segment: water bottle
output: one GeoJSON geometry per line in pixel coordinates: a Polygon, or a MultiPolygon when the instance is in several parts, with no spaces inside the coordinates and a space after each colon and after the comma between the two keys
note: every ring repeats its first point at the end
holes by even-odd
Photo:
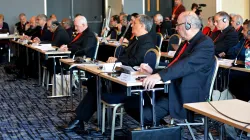
{"type": "Polygon", "coordinates": [[[250,48],[248,47],[245,52],[245,67],[246,69],[250,69],[250,48]]]}
{"type": "Polygon", "coordinates": [[[15,26],[14,29],[14,35],[17,36],[18,36],[19,32],[18,34],[17,26],[15,26]]]}

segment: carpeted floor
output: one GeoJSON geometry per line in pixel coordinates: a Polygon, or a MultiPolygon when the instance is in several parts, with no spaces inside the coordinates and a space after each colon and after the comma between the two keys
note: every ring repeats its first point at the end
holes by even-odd
{"type": "MultiPolygon", "coordinates": [[[[96,126],[96,121],[94,116],[91,120],[86,126],[90,133],[88,134],[78,134],[74,132],[65,133],[57,129],[58,126],[61,126],[69,122],[73,114],[67,113],[69,114],[57,113],[60,111],[70,108],[69,100],[65,98],[47,98],[47,94],[45,88],[41,87],[33,87],[32,85],[37,83],[36,79],[10,81],[14,78],[14,74],[6,74],[3,68],[7,63],[0,65],[0,131],[0,139],[6,140],[13,139],[23,139],[27,140],[32,139],[43,139],[47,140],[64,139],[92,139],[96,140],[103,139],[109,139],[109,136],[104,136],[97,132],[93,130],[96,126]]],[[[129,116],[125,114],[124,121],[124,129],[115,132],[116,139],[125,139],[129,128],[132,128],[138,126],[138,123],[129,116]]],[[[203,139],[203,127],[195,127],[194,131],[196,138],[200,140],[203,139]]],[[[192,139],[186,127],[183,127],[182,132],[182,139],[192,139]]],[[[215,128],[219,126],[213,124],[210,130],[215,137],[213,138],[218,139],[218,134],[215,128]]],[[[74,101],[74,107],[76,107],[79,102],[79,96],[76,90],[75,92],[74,101]]],[[[169,118],[167,116],[165,121],[169,122],[169,118]]]]}

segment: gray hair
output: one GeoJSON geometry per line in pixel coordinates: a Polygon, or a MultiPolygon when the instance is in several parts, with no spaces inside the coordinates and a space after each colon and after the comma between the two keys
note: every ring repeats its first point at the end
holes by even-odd
{"type": "Polygon", "coordinates": [[[224,18],[229,22],[230,21],[230,17],[227,12],[221,11],[217,13],[216,12],[215,16],[219,16],[224,18]]]}
{"type": "Polygon", "coordinates": [[[38,14],[36,18],[39,18],[44,20],[47,21],[47,16],[44,14],[39,14],[39,16],[38,14]]]}
{"type": "Polygon", "coordinates": [[[21,13],[20,12],[19,17],[24,16],[26,16],[25,13],[21,13]]]}
{"type": "Polygon", "coordinates": [[[156,14],[155,16],[158,20],[163,21],[163,16],[160,14],[156,14]]]}
{"type": "Polygon", "coordinates": [[[240,26],[241,25],[243,24],[243,19],[241,15],[238,14],[233,17],[236,17],[236,22],[238,22],[240,26]]]}
{"type": "Polygon", "coordinates": [[[201,19],[197,16],[198,15],[193,12],[191,10],[189,13],[184,15],[183,17],[184,17],[186,22],[191,24],[193,28],[194,27],[196,29],[200,29],[202,25],[201,26],[202,22],[201,24],[201,19]]]}
{"type": "Polygon", "coordinates": [[[153,19],[150,17],[146,15],[138,15],[137,19],[138,18],[140,22],[141,23],[145,25],[145,28],[149,33],[151,29],[153,24],[153,19]]]}

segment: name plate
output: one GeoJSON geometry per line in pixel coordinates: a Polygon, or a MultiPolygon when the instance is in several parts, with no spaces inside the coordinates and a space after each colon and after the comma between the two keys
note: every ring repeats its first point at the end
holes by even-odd
{"type": "Polygon", "coordinates": [[[136,82],[135,77],[134,78],[131,74],[121,73],[121,75],[117,78],[120,80],[126,82],[136,82]]]}

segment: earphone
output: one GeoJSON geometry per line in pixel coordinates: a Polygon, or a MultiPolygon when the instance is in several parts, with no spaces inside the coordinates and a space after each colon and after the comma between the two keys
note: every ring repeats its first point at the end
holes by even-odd
{"type": "Polygon", "coordinates": [[[225,17],[221,20],[225,23],[227,22],[227,19],[225,17]]]}
{"type": "Polygon", "coordinates": [[[240,25],[240,22],[238,21],[237,20],[236,25],[240,25]]]}
{"type": "Polygon", "coordinates": [[[247,35],[250,35],[250,30],[248,30],[247,33],[247,35]]]}
{"type": "MultiPolygon", "coordinates": [[[[184,19],[186,20],[185,23],[185,29],[187,30],[191,29],[191,23],[188,23],[187,21],[187,17],[184,19]]],[[[188,17],[190,14],[189,12],[188,17]]]]}

